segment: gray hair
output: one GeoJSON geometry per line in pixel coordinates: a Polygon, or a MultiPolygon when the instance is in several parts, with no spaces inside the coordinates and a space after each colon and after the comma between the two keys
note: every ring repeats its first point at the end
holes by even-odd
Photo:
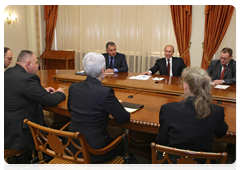
{"type": "Polygon", "coordinates": [[[22,50],[19,54],[17,60],[17,62],[25,62],[30,58],[32,58],[34,53],[32,51],[26,50],[22,50]]]}
{"type": "Polygon", "coordinates": [[[85,74],[88,76],[98,78],[101,74],[101,73],[103,66],[105,70],[105,59],[103,55],[98,53],[93,52],[89,52],[91,53],[86,54],[82,62],[83,62],[83,66],[85,74]]]}

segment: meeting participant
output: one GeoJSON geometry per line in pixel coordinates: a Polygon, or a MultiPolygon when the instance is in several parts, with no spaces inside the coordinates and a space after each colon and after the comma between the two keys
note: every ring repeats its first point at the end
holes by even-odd
{"type": "Polygon", "coordinates": [[[181,74],[183,70],[186,66],[182,58],[178,57],[174,57],[172,56],[174,53],[174,48],[172,45],[168,45],[164,48],[164,52],[165,58],[162,58],[158,59],[153,67],[147,71],[141,74],[149,75],[154,74],[155,74],[158,70],[160,75],[178,76],[181,76],[181,74]]]}
{"type": "Polygon", "coordinates": [[[216,85],[227,84],[236,84],[236,61],[234,60],[232,55],[233,53],[232,49],[227,47],[222,49],[220,55],[220,59],[218,60],[212,60],[207,70],[206,70],[212,78],[212,83],[216,85]]]}
{"type": "Polygon", "coordinates": [[[106,45],[106,53],[101,54],[105,57],[106,65],[106,73],[113,73],[124,72],[128,72],[128,66],[125,57],[125,55],[117,52],[115,43],[113,42],[108,42],[106,45]]]}
{"type": "Polygon", "coordinates": [[[183,101],[170,103],[161,106],[159,117],[160,128],[156,139],[156,143],[167,146],[183,149],[195,151],[199,151],[212,152],[212,143],[216,135],[219,138],[224,136],[228,130],[228,126],[224,120],[224,108],[218,105],[212,104],[212,96],[210,92],[211,84],[210,86],[211,79],[206,71],[200,68],[187,68],[183,70],[182,76],[183,86],[185,94],[185,98],[183,101]]]}
{"type": "Polygon", "coordinates": [[[8,47],[4,47],[4,69],[8,68],[9,66],[12,62],[13,57],[12,52],[8,47]]]}
{"type": "MultiPolygon", "coordinates": [[[[69,93],[67,106],[69,111],[71,115],[71,123],[69,127],[69,132],[74,132],[79,131],[85,136],[86,140],[90,147],[94,149],[100,149],[105,147],[112,142],[114,138],[110,136],[107,130],[107,126],[109,118],[109,113],[113,116],[115,120],[118,124],[123,124],[129,122],[130,118],[130,113],[125,110],[114,94],[114,90],[112,88],[108,87],[102,85],[101,81],[103,81],[105,77],[105,60],[103,55],[92,52],[86,54],[83,60],[84,73],[86,73],[87,77],[84,81],[71,84],[69,88],[69,93]]],[[[118,146],[109,152],[103,155],[94,155],[90,154],[91,163],[96,163],[105,162],[114,158],[119,154],[124,151],[124,147],[121,142],[118,146]]],[[[70,146],[69,148],[73,153],[77,152],[74,146],[70,146]]],[[[82,158],[82,153],[77,156],[82,158]]],[[[78,144],[80,143],[76,141],[78,144]]]]}
{"type": "Polygon", "coordinates": [[[56,90],[51,87],[43,88],[40,82],[40,78],[36,75],[38,68],[38,60],[36,56],[33,52],[26,50],[22,50],[18,56],[17,61],[15,66],[7,69],[4,73],[4,149],[8,149],[29,151],[15,158],[13,163],[22,163],[27,164],[32,158],[32,150],[35,150],[34,142],[28,125],[24,124],[23,121],[24,119],[28,119],[33,122],[44,126],[44,117],[42,109],[42,105],[47,106],[55,106],[62,101],[66,99],[64,90],[60,87],[56,90]]]}

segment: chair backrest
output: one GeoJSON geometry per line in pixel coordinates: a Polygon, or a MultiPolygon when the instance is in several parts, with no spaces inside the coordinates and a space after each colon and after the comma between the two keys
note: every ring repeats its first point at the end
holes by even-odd
{"type": "Polygon", "coordinates": [[[102,149],[96,150],[91,148],[88,144],[85,138],[82,133],[78,132],[70,132],[53,129],[36,124],[32,122],[25,118],[24,123],[25,123],[29,125],[34,141],[36,149],[36,150],[41,151],[53,157],[60,158],[68,161],[72,161],[74,163],[87,164],[91,163],[90,159],[89,154],[90,153],[97,155],[101,155],[106,153],[113,149],[116,146],[122,141],[122,137],[120,136],[114,140],[111,144],[102,149]],[[74,146],[77,150],[75,154],[71,152],[68,148],[70,144],[74,146]],[[77,145],[74,141],[73,139],[77,139],[79,142],[81,146],[77,145]],[[64,144],[62,140],[63,138],[67,138],[67,142],[65,143],[64,144]],[[78,155],[82,153],[83,157],[84,158],[78,158],[78,155]]]}
{"type": "Polygon", "coordinates": [[[160,145],[153,142],[151,143],[152,157],[152,164],[160,164],[166,161],[170,164],[174,163],[169,159],[169,154],[177,155],[182,156],[178,159],[177,160],[177,164],[197,164],[197,162],[193,159],[195,158],[206,159],[206,164],[210,164],[211,163],[210,160],[220,160],[220,164],[225,164],[227,159],[227,154],[226,152],[220,153],[201,152],[191,151],[189,150],[179,149],[171,147],[160,145]],[[162,152],[163,154],[163,158],[159,160],[157,160],[157,151],[162,152]]]}

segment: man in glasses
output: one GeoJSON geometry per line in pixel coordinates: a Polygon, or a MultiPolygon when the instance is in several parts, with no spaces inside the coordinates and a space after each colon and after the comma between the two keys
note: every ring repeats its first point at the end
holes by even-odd
{"type": "Polygon", "coordinates": [[[13,56],[12,57],[12,52],[8,47],[4,47],[4,70],[9,67],[9,66],[12,62],[13,56]]]}
{"type": "Polygon", "coordinates": [[[232,49],[227,47],[222,49],[220,55],[220,59],[218,60],[212,60],[207,70],[206,70],[212,78],[212,83],[216,85],[227,84],[236,84],[236,61],[234,60],[232,55],[233,53],[232,49]]]}

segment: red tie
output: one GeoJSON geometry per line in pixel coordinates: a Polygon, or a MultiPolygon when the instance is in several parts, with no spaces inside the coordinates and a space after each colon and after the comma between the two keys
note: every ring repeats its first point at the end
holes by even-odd
{"type": "Polygon", "coordinates": [[[221,74],[221,76],[220,80],[221,80],[225,77],[224,76],[226,65],[223,65],[224,68],[221,74]]]}
{"type": "Polygon", "coordinates": [[[170,74],[170,64],[169,60],[170,62],[169,58],[168,60],[167,73],[168,77],[170,74]]]}

